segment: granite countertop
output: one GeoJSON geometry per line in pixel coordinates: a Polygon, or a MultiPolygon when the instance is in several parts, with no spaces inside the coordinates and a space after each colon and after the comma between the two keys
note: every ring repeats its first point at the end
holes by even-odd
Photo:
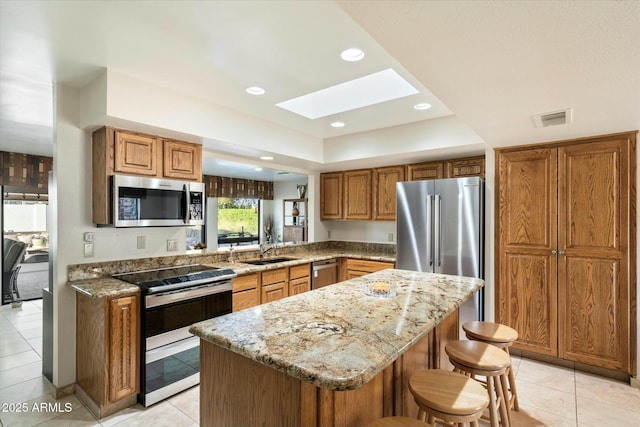
{"type": "MultiPolygon", "coordinates": [[[[306,250],[297,252],[284,252],[279,255],[270,255],[265,258],[282,257],[290,257],[295,259],[288,261],[273,264],[261,265],[244,264],[238,255],[233,255],[237,259],[232,263],[225,261],[212,261],[192,262],[219,268],[230,268],[240,275],[286,267],[328,259],[340,257],[363,259],[378,261],[395,262],[395,258],[387,254],[363,250],[345,250],[316,250],[310,251],[306,250]]],[[[96,298],[128,293],[139,290],[137,286],[115,279],[103,272],[94,272],[91,267],[83,274],[86,279],[68,281],[67,284],[77,291],[91,297],[96,298]]],[[[141,269],[136,267],[136,261],[132,260],[127,271],[135,271],[141,269]]],[[[153,268],[160,268],[167,267],[166,265],[158,265],[153,268]]],[[[258,258],[256,254],[252,259],[258,258]]]]}
{"type": "Polygon", "coordinates": [[[389,269],[352,279],[343,282],[191,325],[190,332],[208,341],[301,380],[307,381],[318,387],[334,390],[352,390],[364,385],[385,368],[451,313],[465,300],[484,285],[484,280],[457,276],[389,269]],[[371,280],[396,284],[398,294],[394,297],[382,299],[365,295],[366,283],[371,280]]]}
{"type": "Polygon", "coordinates": [[[90,297],[95,298],[109,297],[136,292],[140,292],[140,287],[120,280],[109,277],[105,277],[101,278],[81,280],[67,283],[76,291],[90,297]]]}

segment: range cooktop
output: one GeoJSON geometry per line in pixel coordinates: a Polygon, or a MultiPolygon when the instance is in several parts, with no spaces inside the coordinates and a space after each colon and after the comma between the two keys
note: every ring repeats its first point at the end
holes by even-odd
{"type": "Polygon", "coordinates": [[[138,285],[147,293],[153,293],[171,290],[177,290],[220,281],[226,281],[238,275],[232,270],[200,265],[186,265],[188,266],[172,267],[119,274],[113,276],[114,278],[138,285]]]}

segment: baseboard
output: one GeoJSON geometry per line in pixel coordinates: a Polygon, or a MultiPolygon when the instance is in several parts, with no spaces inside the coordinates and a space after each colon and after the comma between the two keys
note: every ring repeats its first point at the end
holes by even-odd
{"type": "Polygon", "coordinates": [[[49,394],[51,394],[56,400],[69,395],[73,395],[75,392],[75,384],[71,384],[61,387],[57,387],[50,382],[46,376],[43,377],[47,384],[49,389],[49,394]]]}
{"type": "Polygon", "coordinates": [[[119,411],[134,405],[137,403],[137,395],[132,395],[112,403],[104,405],[100,405],[93,400],[80,385],[76,385],[75,390],[75,395],[97,419],[101,419],[119,411]]]}

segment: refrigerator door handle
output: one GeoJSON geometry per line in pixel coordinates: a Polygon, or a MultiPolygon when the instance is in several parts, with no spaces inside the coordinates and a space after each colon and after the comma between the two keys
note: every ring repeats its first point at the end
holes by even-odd
{"type": "Polygon", "coordinates": [[[437,194],[434,201],[434,232],[433,230],[434,238],[434,249],[435,267],[438,268],[441,266],[441,213],[440,209],[441,205],[441,196],[437,194]]]}
{"type": "Polygon", "coordinates": [[[427,234],[427,253],[426,255],[429,262],[429,267],[433,267],[433,257],[432,244],[429,242],[432,242],[433,228],[433,196],[428,194],[426,201],[426,212],[427,216],[426,220],[427,228],[426,226],[427,234]]]}

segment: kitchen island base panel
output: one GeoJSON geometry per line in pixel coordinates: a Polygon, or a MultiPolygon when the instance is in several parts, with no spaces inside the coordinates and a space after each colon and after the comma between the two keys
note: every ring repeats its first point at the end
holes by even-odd
{"type": "MultiPolygon", "coordinates": [[[[201,371],[200,398],[200,423],[201,427],[252,425],[283,427],[295,426],[312,427],[346,427],[367,425],[382,417],[396,416],[417,417],[418,408],[408,388],[408,380],[413,373],[423,369],[435,368],[433,350],[439,348],[439,343],[434,343],[437,327],[419,340],[397,359],[363,386],[355,390],[337,391],[320,388],[202,339],[200,344],[201,366],[212,367],[201,371]]],[[[450,315],[457,317],[457,311],[450,315]]]]}

